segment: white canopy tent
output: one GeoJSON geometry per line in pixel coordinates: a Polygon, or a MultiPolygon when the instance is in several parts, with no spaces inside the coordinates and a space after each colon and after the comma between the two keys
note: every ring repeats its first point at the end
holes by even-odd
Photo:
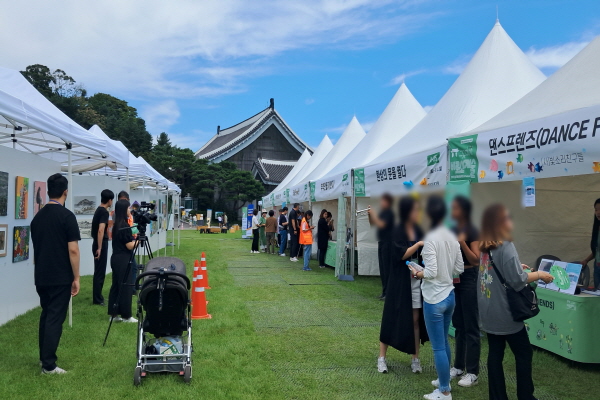
{"type": "Polygon", "coordinates": [[[263,206],[275,207],[280,206],[285,200],[285,190],[286,186],[302,169],[310,159],[312,156],[309,150],[305,149],[301,156],[296,163],[292,169],[281,183],[267,196],[263,198],[263,206]]]}

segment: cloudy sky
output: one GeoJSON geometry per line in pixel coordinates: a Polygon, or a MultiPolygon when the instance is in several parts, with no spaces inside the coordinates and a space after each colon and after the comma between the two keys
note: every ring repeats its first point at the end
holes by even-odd
{"type": "Polygon", "coordinates": [[[498,5],[500,21],[508,33],[542,71],[549,75],[566,62],[600,32],[600,2],[596,0],[561,1],[545,0],[514,1],[458,0],[314,0],[280,1],[248,0],[93,0],[22,0],[3,3],[0,19],[0,66],[22,70],[28,65],[37,63],[64,70],[87,88],[89,93],[105,92],[127,100],[140,111],[153,135],[166,131],[176,144],[196,150],[215,133],[217,125],[230,126],[267,107],[269,98],[274,97],[277,109],[294,130],[311,145],[317,145],[326,132],[335,140],[354,114],[368,131],[403,80],[425,108],[434,105],[451,85],[494,24],[498,5]]]}

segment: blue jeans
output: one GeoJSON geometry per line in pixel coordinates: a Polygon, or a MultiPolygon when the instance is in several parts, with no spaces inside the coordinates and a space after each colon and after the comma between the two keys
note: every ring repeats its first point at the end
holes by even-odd
{"type": "Polygon", "coordinates": [[[304,268],[302,269],[306,270],[309,269],[309,263],[311,255],[312,249],[312,244],[305,244],[304,247],[303,259],[304,263],[304,268]]]}
{"type": "Polygon", "coordinates": [[[450,391],[450,377],[451,351],[448,338],[449,328],[455,306],[455,295],[453,289],[447,298],[436,304],[431,304],[424,302],[423,310],[426,327],[431,342],[434,355],[434,360],[440,385],[438,389],[442,392],[446,392],[450,391]]]}
{"type": "Polygon", "coordinates": [[[279,254],[284,254],[287,244],[287,237],[288,233],[287,230],[281,230],[279,231],[280,235],[280,241],[279,254]]]}

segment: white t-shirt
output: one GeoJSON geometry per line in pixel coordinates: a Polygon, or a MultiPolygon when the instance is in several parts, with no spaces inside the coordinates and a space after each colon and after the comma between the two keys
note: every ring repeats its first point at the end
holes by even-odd
{"type": "Polygon", "coordinates": [[[251,229],[259,229],[258,224],[259,226],[259,219],[256,215],[252,217],[252,222],[251,229]]]}

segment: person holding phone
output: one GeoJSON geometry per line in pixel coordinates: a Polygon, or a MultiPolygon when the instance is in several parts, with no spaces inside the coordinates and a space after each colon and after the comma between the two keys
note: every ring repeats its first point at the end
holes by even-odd
{"type": "Polygon", "coordinates": [[[307,210],[303,219],[300,224],[300,232],[299,243],[303,245],[304,253],[304,262],[303,271],[311,271],[309,264],[312,250],[313,236],[314,225],[311,225],[312,221],[313,213],[311,210],[307,210]]]}

